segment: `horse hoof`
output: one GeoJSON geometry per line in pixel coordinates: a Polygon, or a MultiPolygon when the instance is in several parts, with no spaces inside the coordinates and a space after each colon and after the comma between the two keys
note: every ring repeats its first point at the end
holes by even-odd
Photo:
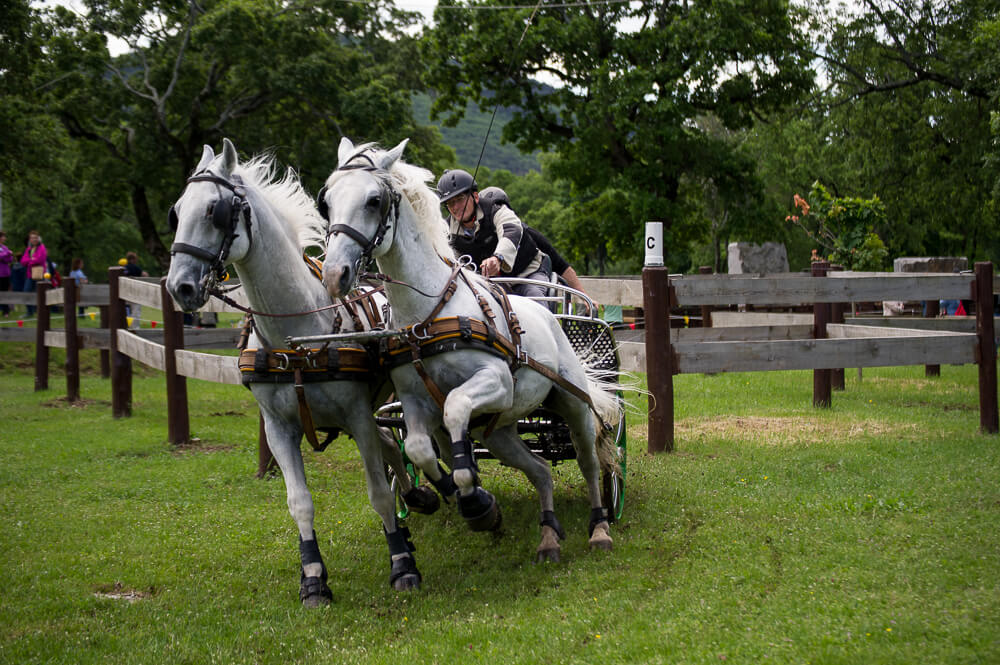
{"type": "Polygon", "coordinates": [[[315,608],[327,606],[332,602],[332,592],[324,581],[319,577],[307,577],[302,580],[300,588],[300,600],[304,608],[315,608]]]}
{"type": "Polygon", "coordinates": [[[459,510],[472,531],[498,531],[502,523],[502,515],[498,504],[494,496],[480,487],[476,487],[473,494],[466,496],[459,496],[459,510]]]}
{"type": "Polygon", "coordinates": [[[558,563],[560,560],[560,549],[558,546],[553,549],[543,549],[539,548],[536,552],[536,563],[542,563],[549,562],[558,563]]]}
{"type": "Polygon", "coordinates": [[[440,506],[440,500],[436,492],[424,486],[415,486],[403,495],[403,499],[407,506],[414,512],[422,514],[432,514],[438,510],[440,506]]]}
{"type": "Polygon", "coordinates": [[[609,533],[608,523],[604,521],[596,525],[589,541],[590,550],[612,551],[613,547],[613,541],[609,533]]]}
{"type": "Polygon", "coordinates": [[[399,591],[419,590],[421,583],[421,578],[419,574],[408,574],[402,576],[392,582],[394,590],[399,591]]]}
{"type": "Polygon", "coordinates": [[[397,591],[403,591],[419,589],[422,578],[411,554],[394,558],[391,563],[390,582],[391,586],[397,591]]]}

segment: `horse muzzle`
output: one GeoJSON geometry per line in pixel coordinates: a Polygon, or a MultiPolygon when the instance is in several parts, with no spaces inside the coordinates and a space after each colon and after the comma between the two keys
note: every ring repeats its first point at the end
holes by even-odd
{"type": "Polygon", "coordinates": [[[175,271],[171,265],[166,284],[167,291],[184,312],[193,312],[204,306],[209,296],[206,286],[206,274],[191,270],[175,271]]]}
{"type": "Polygon", "coordinates": [[[323,283],[329,294],[333,299],[344,297],[350,291],[353,286],[356,275],[353,267],[345,264],[337,265],[328,262],[324,264],[323,273],[323,283]]]}

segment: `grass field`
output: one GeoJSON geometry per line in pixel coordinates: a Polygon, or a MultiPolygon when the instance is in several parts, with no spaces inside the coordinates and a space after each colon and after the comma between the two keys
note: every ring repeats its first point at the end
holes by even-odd
{"type": "Polygon", "coordinates": [[[979,434],[976,368],[945,366],[940,379],[925,379],[922,367],[847,372],[847,391],[834,393],[832,409],[813,409],[810,371],[676,377],[677,423],[676,452],[647,457],[642,399],[630,419],[628,487],[623,521],[612,529],[615,551],[591,554],[586,548],[588,509],[580,474],[572,462],[556,467],[556,510],[568,532],[561,564],[531,564],[539,533],[535,495],[522,475],[485,461],[482,477],[503,506],[505,527],[500,537],[470,533],[452,508],[409,519],[425,584],[419,592],[398,595],[388,587],[388,555],[377,518],[367,504],[357,452],[345,438],[321,454],[305,453],[320,541],[335,598],[330,608],[308,612],[298,606],[298,550],[280,479],[255,480],[257,416],[250,394],[241,388],[188,382],[193,434],[201,440],[182,448],[167,446],[163,375],[148,369],[135,374],[133,418],[115,421],[110,416],[110,385],[95,375],[96,358],[85,352],[81,404],[66,403],[58,349],[53,351],[49,392],[33,392],[30,345],[0,344],[0,662],[7,663],[919,663],[1000,663],[1000,437],[979,434]]]}

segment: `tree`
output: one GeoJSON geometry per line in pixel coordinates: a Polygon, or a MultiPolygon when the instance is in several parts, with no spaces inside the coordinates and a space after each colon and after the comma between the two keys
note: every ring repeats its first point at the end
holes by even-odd
{"type": "Polygon", "coordinates": [[[996,108],[1000,86],[998,4],[995,0],[965,0],[955,3],[908,0],[864,0],[862,13],[844,20],[816,11],[813,33],[827,36],[810,53],[824,62],[829,84],[819,99],[814,124],[826,158],[842,171],[834,190],[840,194],[878,194],[889,210],[889,226],[884,237],[888,245],[900,253],[956,254],[1000,260],[1000,213],[989,190],[1000,175],[1000,164],[990,161],[990,110],[996,108]]]}
{"type": "MultiPolygon", "coordinates": [[[[716,177],[721,171],[736,181],[749,177],[749,172],[732,171],[732,146],[714,138],[697,126],[696,118],[713,115],[729,129],[748,127],[755,116],[780,107],[808,91],[812,76],[794,25],[796,18],[786,2],[711,1],[695,3],[654,0],[545,8],[516,11],[464,10],[452,0],[445,1],[435,10],[436,25],[425,41],[429,83],[440,92],[433,111],[453,118],[462,113],[470,97],[485,110],[498,103],[517,109],[503,136],[525,150],[550,150],[557,154],[554,174],[573,183],[578,201],[597,201],[607,189],[626,195],[615,219],[632,237],[639,238],[643,220],[664,220],[667,245],[681,245],[705,235],[704,224],[684,197],[683,178],[716,177]],[[556,82],[553,87],[541,86],[534,80],[542,74],[556,82]]],[[[639,241],[625,250],[633,258],[641,252],[639,241]]],[[[473,2],[478,7],[500,4],[498,0],[473,2]]]]}
{"type": "MultiPolygon", "coordinates": [[[[32,13],[40,47],[29,71],[36,97],[31,103],[35,116],[58,120],[61,136],[70,138],[77,154],[74,162],[93,168],[104,193],[102,208],[123,211],[138,228],[147,252],[163,267],[170,261],[163,235],[165,214],[200,155],[203,144],[216,145],[227,135],[246,153],[273,149],[284,163],[293,164],[316,190],[335,163],[339,135],[391,144],[409,136],[411,158],[433,165],[453,158],[434,129],[414,126],[410,109],[411,91],[418,85],[415,40],[403,32],[416,15],[395,9],[391,2],[345,3],[328,0],[301,4],[268,0],[211,0],[204,2],[173,0],[87,0],[88,14],[79,16],[62,7],[32,13]],[[126,43],[129,49],[115,57],[107,49],[108,36],[126,43]]],[[[38,173],[46,166],[43,160],[26,153],[20,162],[27,173],[38,173]]],[[[3,102],[25,104],[25,96],[8,99],[3,102]]]]}

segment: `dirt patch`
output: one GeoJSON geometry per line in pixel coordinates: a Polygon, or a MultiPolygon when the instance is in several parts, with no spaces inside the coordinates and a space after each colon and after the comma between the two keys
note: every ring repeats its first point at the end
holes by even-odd
{"type": "MultiPolygon", "coordinates": [[[[679,439],[716,438],[730,438],[770,446],[796,445],[823,442],[844,442],[872,436],[881,436],[891,432],[900,433],[917,431],[916,424],[890,425],[874,420],[843,422],[817,420],[804,417],[779,417],[727,416],[709,419],[685,419],[675,423],[675,437],[679,439]]],[[[629,439],[648,439],[648,429],[645,424],[629,426],[629,439]]]]}
{"type": "Polygon", "coordinates": [[[82,398],[71,401],[64,397],[59,397],[41,402],[41,406],[48,408],[85,408],[93,406],[99,406],[105,408],[111,408],[111,402],[104,400],[82,398]]]}
{"type": "Polygon", "coordinates": [[[151,597],[154,593],[152,588],[142,591],[134,589],[125,588],[122,583],[117,581],[113,584],[103,584],[96,587],[94,593],[94,597],[115,600],[123,600],[132,603],[151,597]]]}
{"type": "Polygon", "coordinates": [[[234,449],[237,445],[218,442],[207,442],[197,438],[191,438],[188,442],[179,444],[172,446],[172,452],[177,455],[220,452],[234,449]]]}

